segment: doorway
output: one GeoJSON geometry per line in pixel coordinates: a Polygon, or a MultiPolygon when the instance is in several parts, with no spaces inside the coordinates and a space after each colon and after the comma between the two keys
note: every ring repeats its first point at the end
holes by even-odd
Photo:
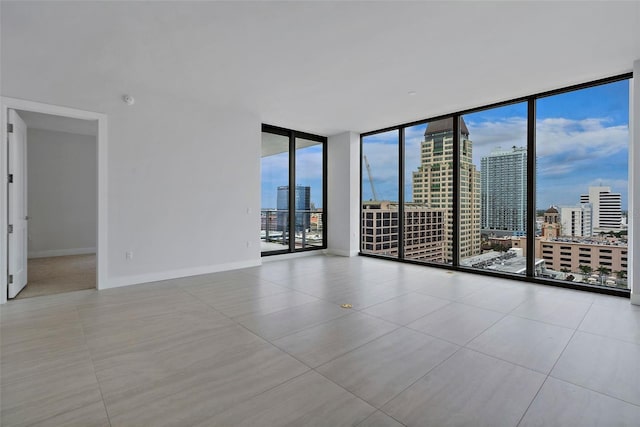
{"type": "Polygon", "coordinates": [[[38,296],[84,289],[104,287],[105,242],[106,228],[104,221],[106,210],[106,115],[2,97],[2,130],[7,133],[6,144],[0,152],[0,171],[7,172],[7,186],[0,186],[0,197],[6,201],[7,212],[0,221],[0,228],[5,230],[0,247],[0,268],[8,273],[0,279],[5,291],[0,294],[0,304],[8,299],[38,296]]]}
{"type": "Polygon", "coordinates": [[[97,178],[96,174],[97,120],[82,120],[20,110],[15,110],[16,114],[25,122],[27,130],[26,146],[27,240],[27,285],[14,297],[18,299],[86,289],[96,288],[96,200],[97,178]]]}

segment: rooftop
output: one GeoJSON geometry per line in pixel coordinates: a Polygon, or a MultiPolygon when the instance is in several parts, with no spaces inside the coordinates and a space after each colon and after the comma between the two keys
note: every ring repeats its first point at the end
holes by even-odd
{"type": "MultiPolygon", "coordinates": [[[[424,135],[425,137],[429,135],[446,132],[453,132],[453,118],[448,118],[434,121],[428,123],[424,135]]],[[[460,130],[463,135],[468,136],[469,132],[464,119],[460,116],[460,130]]]]}

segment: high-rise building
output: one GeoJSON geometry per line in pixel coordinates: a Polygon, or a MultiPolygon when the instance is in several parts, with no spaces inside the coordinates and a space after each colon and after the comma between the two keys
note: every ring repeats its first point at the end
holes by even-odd
{"type": "MultiPolygon", "coordinates": [[[[453,258],[452,248],[453,238],[453,199],[454,195],[453,180],[453,118],[430,122],[427,126],[421,146],[421,163],[417,171],[413,172],[412,180],[413,188],[413,202],[425,204],[431,208],[444,209],[445,221],[445,262],[451,262],[453,258]]],[[[459,194],[460,212],[460,257],[462,258],[479,254],[481,250],[480,219],[480,174],[472,163],[472,143],[469,139],[469,132],[463,119],[460,118],[460,190],[459,194]]]]}
{"type": "MultiPolygon", "coordinates": [[[[309,229],[311,213],[310,190],[310,186],[295,186],[295,232],[309,229]]],[[[289,197],[289,186],[278,186],[277,191],[278,231],[286,231],[288,223],[289,197]]]]}
{"type": "Polygon", "coordinates": [[[577,206],[560,207],[561,235],[565,236],[578,237],[590,237],[593,235],[592,220],[592,205],[588,203],[583,203],[577,206]]]}
{"type": "Polygon", "coordinates": [[[592,225],[594,232],[607,231],[616,231],[622,229],[621,193],[611,193],[611,188],[607,186],[595,186],[589,188],[589,192],[580,196],[580,203],[590,203],[592,206],[592,225]]]}
{"type": "Polygon", "coordinates": [[[526,148],[514,147],[510,150],[496,149],[489,155],[481,159],[481,227],[483,232],[499,235],[526,235],[526,198],[527,154],[526,148]]]}
{"type": "MultiPolygon", "coordinates": [[[[410,259],[437,262],[444,262],[444,219],[445,213],[443,209],[434,209],[419,203],[404,203],[404,257],[410,259]]],[[[362,204],[362,249],[368,253],[385,255],[398,257],[399,249],[399,230],[398,219],[399,211],[397,202],[385,201],[369,201],[362,204]]]]}

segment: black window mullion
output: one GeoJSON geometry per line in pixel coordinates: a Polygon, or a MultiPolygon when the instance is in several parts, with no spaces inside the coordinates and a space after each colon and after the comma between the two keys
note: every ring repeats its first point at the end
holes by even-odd
{"type": "Polygon", "coordinates": [[[326,139],[322,140],[323,154],[323,167],[322,174],[323,196],[322,216],[323,236],[323,244],[322,248],[327,249],[327,240],[328,232],[327,221],[328,205],[327,174],[328,144],[326,139]]]}
{"type": "Polygon", "coordinates": [[[536,128],[536,98],[532,97],[528,99],[527,140],[527,195],[526,246],[526,277],[535,277],[535,246],[536,224],[536,209],[535,198],[536,184],[535,186],[536,164],[535,158],[536,156],[535,136],[536,128]]]}
{"type": "Polygon", "coordinates": [[[295,136],[293,132],[289,132],[289,184],[288,182],[289,189],[288,194],[289,214],[288,218],[289,226],[289,251],[294,253],[295,249],[296,214],[295,197],[296,190],[295,187],[296,183],[295,166],[296,163],[295,136]]]}
{"type": "Polygon", "coordinates": [[[452,229],[452,257],[451,261],[453,266],[455,267],[459,266],[460,254],[460,194],[461,190],[460,185],[460,156],[459,139],[460,127],[459,125],[460,115],[453,115],[453,160],[452,164],[453,188],[452,213],[453,226],[452,229]]]}
{"type": "Polygon", "coordinates": [[[405,209],[404,205],[405,201],[404,186],[404,180],[405,148],[405,127],[399,129],[399,136],[398,134],[399,142],[399,175],[398,182],[399,186],[398,203],[398,259],[404,259],[404,241],[405,217],[404,213],[405,209]]]}
{"type": "Polygon", "coordinates": [[[364,174],[363,165],[364,160],[363,157],[363,136],[361,133],[360,138],[360,162],[359,197],[359,225],[359,251],[361,254],[364,250],[363,233],[364,222],[363,213],[363,202],[362,198],[363,194],[363,172],[364,174]]]}

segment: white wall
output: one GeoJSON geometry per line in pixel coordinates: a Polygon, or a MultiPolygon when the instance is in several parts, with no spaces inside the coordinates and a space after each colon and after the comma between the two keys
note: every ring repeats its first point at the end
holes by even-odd
{"type": "Polygon", "coordinates": [[[140,91],[136,94],[136,105],[130,106],[121,103],[108,110],[109,122],[108,274],[112,286],[260,264],[259,230],[261,122],[255,115],[230,109],[222,111],[209,106],[154,93],[140,91]],[[127,260],[124,254],[133,251],[133,259],[127,260]]]}
{"type": "Polygon", "coordinates": [[[96,208],[97,204],[96,145],[96,136],[82,135],[38,129],[28,129],[27,138],[28,207],[29,221],[29,257],[54,256],[96,252],[96,208]]]}
{"type": "MultiPolygon", "coordinates": [[[[105,234],[100,246],[106,241],[106,249],[100,253],[99,258],[106,254],[100,289],[256,265],[260,264],[259,229],[260,147],[261,121],[256,114],[238,110],[231,106],[224,109],[151,91],[141,89],[135,92],[137,101],[134,106],[125,105],[118,96],[96,95],[95,101],[80,103],[83,110],[101,112],[108,116],[106,152],[106,185],[107,212],[103,219],[106,223],[105,234]],[[126,251],[133,251],[133,259],[125,259],[126,251]]],[[[66,92],[54,85],[39,86],[34,84],[22,91],[3,85],[6,94],[22,93],[21,98],[34,99],[44,104],[70,105],[75,93],[66,92]]],[[[105,88],[97,84],[95,91],[102,92],[105,88]]]]}
{"type": "Polygon", "coordinates": [[[327,167],[328,203],[328,253],[345,256],[355,256],[359,250],[360,161],[360,140],[358,134],[350,132],[328,137],[328,163],[327,167]]]}

